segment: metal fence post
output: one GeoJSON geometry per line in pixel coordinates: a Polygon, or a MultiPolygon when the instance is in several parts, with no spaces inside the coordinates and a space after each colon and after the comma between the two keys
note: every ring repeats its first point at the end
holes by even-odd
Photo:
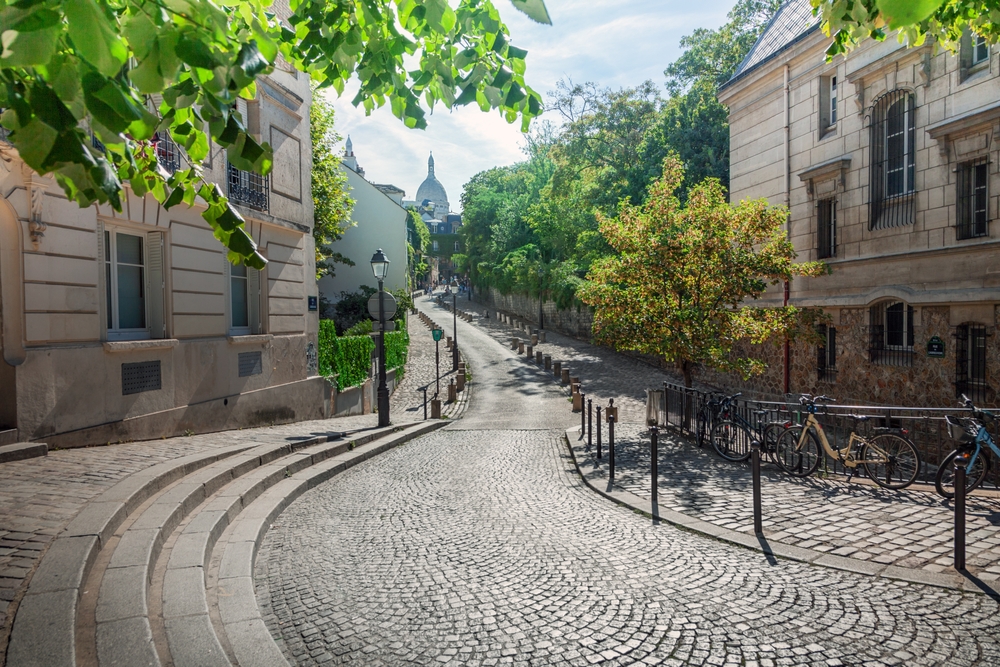
{"type": "Polygon", "coordinates": [[[966,493],[966,467],[970,461],[968,455],[963,453],[956,457],[954,461],[955,468],[954,475],[955,492],[954,503],[954,568],[959,571],[964,571],[966,567],[965,549],[966,535],[965,517],[966,493]]]}
{"type": "Polygon", "coordinates": [[[423,395],[423,409],[424,417],[423,415],[424,420],[427,420],[427,387],[426,385],[421,388],[423,395]]]}
{"type": "Polygon", "coordinates": [[[587,442],[587,446],[588,450],[592,446],[593,424],[592,403],[592,399],[587,399],[587,417],[588,425],[587,442]]]}
{"type": "Polygon", "coordinates": [[[598,406],[596,410],[597,426],[596,454],[599,461],[602,457],[602,428],[601,421],[602,407],[598,406]]]}
{"type": "Polygon", "coordinates": [[[650,427],[650,449],[651,471],[651,501],[654,506],[658,503],[658,428],[654,425],[650,427]]]}
{"type": "Polygon", "coordinates": [[[760,442],[755,439],[751,441],[751,462],[752,472],[753,496],[754,532],[758,535],[763,535],[762,524],[761,491],[760,468],[760,442]]]}
{"type": "Polygon", "coordinates": [[[586,416],[584,408],[586,395],[582,391],[582,387],[579,391],[580,395],[581,407],[581,439],[583,437],[586,425],[586,416]]]}
{"type": "Polygon", "coordinates": [[[609,453],[609,482],[612,482],[614,478],[615,468],[615,456],[614,433],[614,429],[615,419],[613,413],[608,416],[609,428],[608,453],[609,453]]]}

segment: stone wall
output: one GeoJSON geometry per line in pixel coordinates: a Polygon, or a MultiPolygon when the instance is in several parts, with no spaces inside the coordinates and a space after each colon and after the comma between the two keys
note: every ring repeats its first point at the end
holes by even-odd
{"type": "MultiPolygon", "coordinates": [[[[589,306],[577,305],[565,310],[560,310],[555,302],[547,300],[542,305],[545,329],[551,329],[581,339],[590,341],[593,318],[593,314],[589,306]]],[[[473,295],[474,300],[484,306],[507,313],[537,324],[539,301],[537,297],[521,294],[503,294],[491,287],[488,294],[477,293],[473,295]]]]}

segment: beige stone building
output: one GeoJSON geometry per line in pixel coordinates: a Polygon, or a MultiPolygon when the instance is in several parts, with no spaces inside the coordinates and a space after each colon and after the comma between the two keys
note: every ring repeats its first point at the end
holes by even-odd
{"type": "MultiPolygon", "coordinates": [[[[229,264],[224,250],[200,215],[200,208],[163,210],[150,195],[143,199],[129,194],[120,213],[102,205],[80,210],[53,181],[26,170],[9,144],[0,145],[0,352],[0,431],[7,431],[4,439],[42,440],[58,446],[72,446],[321,417],[328,412],[328,388],[316,369],[317,295],[313,251],[309,118],[310,90],[307,77],[280,69],[259,81],[257,100],[239,105],[251,131],[274,148],[274,169],[266,178],[231,168],[222,149],[214,147],[207,169],[247,220],[247,229],[269,262],[262,272],[229,264]]],[[[157,144],[162,164],[168,169],[183,168],[175,146],[165,138],[157,144]]]]}
{"type": "MultiPolygon", "coordinates": [[[[786,388],[792,392],[822,392],[846,399],[884,404],[953,406],[960,392],[984,403],[996,404],[1000,369],[1000,341],[995,335],[1000,297],[1000,225],[994,223],[1000,204],[1000,57],[996,48],[969,37],[958,55],[933,47],[905,48],[892,35],[883,42],[867,41],[848,54],[827,62],[824,54],[831,41],[820,31],[808,0],[787,0],[718,98],[730,108],[731,200],[762,197],[791,209],[787,229],[801,260],[824,260],[832,271],[826,277],[794,280],[787,297],[793,305],[820,307],[830,316],[824,347],[793,345],[786,388]]],[[[751,384],[769,395],[785,391],[783,354],[779,348],[767,348],[772,370],[751,384]]],[[[784,290],[774,289],[764,301],[780,306],[784,290]]]]}

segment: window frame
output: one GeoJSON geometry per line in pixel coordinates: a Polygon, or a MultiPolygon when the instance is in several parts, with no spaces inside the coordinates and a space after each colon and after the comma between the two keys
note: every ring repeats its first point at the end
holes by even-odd
{"type": "Polygon", "coordinates": [[[959,164],[956,170],[957,175],[956,182],[957,193],[956,206],[956,240],[964,240],[989,236],[989,201],[990,159],[985,156],[976,159],[965,161],[959,164]],[[981,190],[982,207],[980,209],[977,195],[978,190],[981,190]],[[981,219],[976,220],[979,213],[983,214],[981,219]]]}
{"type": "Polygon", "coordinates": [[[250,285],[249,268],[244,265],[231,265],[228,273],[229,277],[228,292],[229,290],[229,336],[250,335],[252,332],[253,323],[250,321],[251,315],[250,300],[252,296],[250,292],[250,285]],[[244,312],[246,315],[246,325],[237,326],[234,322],[235,311],[234,307],[235,303],[235,292],[233,288],[235,280],[241,280],[244,284],[244,312]],[[233,269],[243,268],[244,273],[242,276],[234,275],[233,269]]]}
{"type": "Polygon", "coordinates": [[[836,134],[838,117],[837,110],[838,101],[837,94],[838,77],[835,71],[829,74],[820,77],[819,114],[819,139],[836,134]]]}
{"type": "Polygon", "coordinates": [[[913,224],[915,219],[914,196],[916,192],[916,114],[917,110],[915,94],[908,89],[896,89],[879,97],[872,106],[870,114],[870,207],[869,230],[888,229],[913,224]],[[898,175],[898,186],[893,186],[893,180],[898,175]],[[898,122],[898,128],[894,132],[893,124],[898,122]]]}
{"type": "Polygon", "coordinates": [[[876,365],[899,366],[912,366],[915,353],[915,310],[912,304],[896,299],[887,299],[870,306],[869,360],[876,365]],[[890,309],[900,305],[901,329],[890,330],[890,309]],[[902,344],[893,344],[890,337],[895,334],[901,335],[902,344]]]}
{"type": "Polygon", "coordinates": [[[990,45],[983,36],[972,34],[970,36],[970,64],[971,68],[976,68],[989,62],[990,56],[990,45]]]}
{"type": "Polygon", "coordinates": [[[146,235],[130,228],[104,224],[102,231],[104,238],[102,242],[102,269],[104,273],[105,291],[103,299],[106,312],[103,320],[108,341],[146,340],[151,338],[149,303],[147,288],[149,261],[146,235]],[[139,284],[142,295],[142,311],[144,327],[138,328],[120,328],[119,278],[117,250],[118,246],[118,234],[139,238],[142,263],[137,265],[125,263],[126,266],[139,266],[141,270],[139,284]]]}
{"type": "Polygon", "coordinates": [[[817,380],[832,383],[836,381],[837,369],[836,362],[837,356],[836,333],[836,327],[831,325],[820,324],[817,333],[822,337],[822,343],[817,346],[817,380]]]}
{"type": "Polygon", "coordinates": [[[836,258],[837,239],[836,198],[831,197],[818,200],[817,205],[817,259],[836,258]]]}
{"type": "Polygon", "coordinates": [[[966,393],[973,401],[985,401],[988,387],[986,338],[990,335],[985,324],[974,322],[967,322],[955,327],[956,348],[955,373],[956,398],[966,393]],[[982,353],[976,353],[980,348],[982,353]]]}

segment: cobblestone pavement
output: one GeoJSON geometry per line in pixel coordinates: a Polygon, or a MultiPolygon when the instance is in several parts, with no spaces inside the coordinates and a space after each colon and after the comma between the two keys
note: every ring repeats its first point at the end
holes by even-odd
{"type": "MultiPolygon", "coordinates": [[[[931,491],[890,491],[858,479],[849,484],[840,478],[790,478],[771,464],[762,466],[762,511],[765,536],[771,541],[860,560],[939,572],[953,568],[953,506],[931,491]]],[[[660,508],[674,510],[734,530],[753,535],[750,465],[728,462],[672,433],[661,429],[658,460],[658,501],[660,508]]],[[[967,565],[981,580],[994,583],[1000,581],[1000,499],[973,494],[967,501],[967,565]]],[[[616,464],[615,487],[648,499],[650,495],[650,459],[648,430],[634,423],[620,425],[616,430],[616,464]]],[[[596,447],[581,464],[585,470],[594,470],[596,447]]],[[[608,459],[605,447],[600,467],[606,471],[608,459]]]]}
{"type": "MultiPolygon", "coordinates": [[[[409,316],[408,321],[408,332],[410,336],[410,346],[404,378],[390,398],[390,409],[394,420],[414,421],[423,419],[424,394],[419,388],[427,386],[427,412],[430,416],[430,402],[435,392],[437,373],[435,358],[435,346],[430,329],[425,326],[417,316],[409,316]]],[[[468,402],[469,386],[466,392],[458,393],[459,400],[453,403],[447,403],[448,383],[457,375],[453,368],[451,351],[442,340],[440,345],[440,388],[442,404],[442,415],[452,419],[458,418],[463,413],[468,402]]],[[[434,313],[439,325],[446,326],[445,312],[440,310],[441,315],[434,313]]],[[[447,327],[450,335],[450,314],[448,314],[447,327]]]]}
{"type": "Polygon", "coordinates": [[[602,498],[583,485],[561,440],[564,428],[576,422],[561,392],[476,327],[459,323],[459,335],[477,381],[467,414],[455,424],[363,463],[302,496],[277,519],[262,544],[257,561],[258,600],[273,635],[297,665],[629,665],[1000,665],[1000,606],[991,598],[779,560],[648,520],[602,498]]]}

